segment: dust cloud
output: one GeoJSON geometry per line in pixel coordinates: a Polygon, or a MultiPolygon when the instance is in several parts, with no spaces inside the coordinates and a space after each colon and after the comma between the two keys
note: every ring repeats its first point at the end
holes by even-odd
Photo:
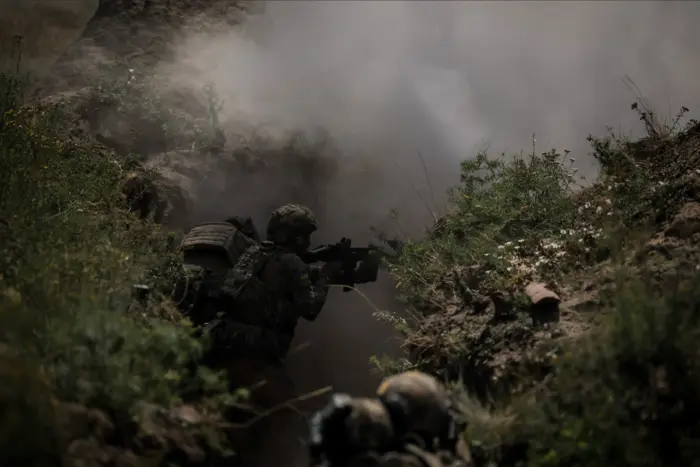
{"type": "Polygon", "coordinates": [[[71,43],[78,39],[86,23],[97,9],[98,0],[62,0],[58,2],[51,0],[0,0],[0,72],[15,72],[18,65],[17,56],[19,45],[15,42],[21,37],[22,62],[21,67],[23,72],[28,72],[34,75],[41,75],[66,49],[71,43]]]}
{"type": "MultiPolygon", "coordinates": [[[[444,210],[445,190],[459,181],[459,162],[489,144],[491,152],[529,150],[536,132],[538,150],[570,148],[582,172],[594,176],[596,169],[585,140],[588,133],[602,134],[608,124],[630,135],[641,127],[628,108],[634,97],[621,81],[629,74],[662,115],[672,116],[682,104],[696,110],[700,102],[700,56],[695,52],[700,40],[700,2],[352,2],[288,1],[266,3],[263,13],[250,17],[243,26],[215,36],[190,36],[179,46],[180,82],[191,87],[210,82],[226,103],[223,112],[227,131],[235,131],[243,122],[280,130],[326,128],[341,152],[341,173],[328,182],[314,204],[323,210],[320,240],[328,241],[343,235],[367,241],[369,224],[411,236],[420,235],[434,212],[444,210]],[[391,210],[398,212],[398,221],[393,220],[391,210]]],[[[373,310],[360,295],[335,292],[318,322],[301,327],[298,342],[309,341],[311,346],[291,358],[292,370],[305,388],[331,383],[339,390],[367,393],[376,382],[367,378],[369,355],[398,352],[390,330],[370,317],[373,310]]],[[[363,289],[380,308],[397,308],[387,278],[363,289]]],[[[229,215],[232,200],[213,195],[202,199],[210,215],[229,215]]],[[[249,191],[238,193],[244,213],[261,220],[269,211],[260,205],[244,203],[257,195],[249,191]]],[[[283,189],[276,193],[277,180],[258,181],[251,191],[263,191],[285,203],[283,189]]]]}

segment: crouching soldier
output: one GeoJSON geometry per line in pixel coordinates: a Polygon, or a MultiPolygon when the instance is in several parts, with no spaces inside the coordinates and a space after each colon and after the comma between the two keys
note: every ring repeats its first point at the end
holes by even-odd
{"type": "Polygon", "coordinates": [[[410,467],[472,467],[471,456],[463,433],[465,426],[458,421],[450,394],[440,382],[427,374],[411,371],[388,378],[380,385],[375,399],[354,398],[337,393],[325,408],[315,414],[310,425],[310,447],[313,466],[336,467],[383,466],[410,467]]]}

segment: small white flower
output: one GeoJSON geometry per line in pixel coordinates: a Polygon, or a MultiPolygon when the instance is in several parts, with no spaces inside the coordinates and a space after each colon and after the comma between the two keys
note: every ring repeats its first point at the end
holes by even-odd
{"type": "Polygon", "coordinates": [[[523,243],[524,241],[524,239],[520,239],[519,238],[518,243],[523,243]]]}
{"type": "Polygon", "coordinates": [[[497,248],[500,250],[503,250],[504,249],[504,245],[499,245],[497,248]]]}
{"type": "Polygon", "coordinates": [[[511,272],[512,271],[512,267],[510,267],[506,268],[507,273],[508,272],[511,272]]]}
{"type": "Polygon", "coordinates": [[[598,214],[602,213],[603,210],[602,207],[598,206],[596,209],[596,214],[598,214]]]}

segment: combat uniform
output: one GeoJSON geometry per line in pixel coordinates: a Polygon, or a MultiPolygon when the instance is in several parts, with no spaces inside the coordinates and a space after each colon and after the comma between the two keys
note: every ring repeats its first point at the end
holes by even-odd
{"type": "Polygon", "coordinates": [[[181,312],[191,320],[195,326],[199,326],[211,321],[221,309],[220,294],[226,274],[235,264],[248,247],[260,241],[251,220],[236,217],[223,222],[206,223],[194,227],[186,234],[179,247],[183,254],[183,267],[177,278],[173,297],[181,312]]]}
{"type": "MultiPolygon", "coordinates": [[[[295,397],[295,390],[282,365],[283,360],[289,349],[299,317],[313,322],[320,313],[328,294],[328,281],[319,269],[310,267],[303,262],[294,248],[277,242],[266,241],[250,247],[241,255],[236,264],[227,274],[222,289],[224,312],[207,328],[213,342],[215,364],[226,369],[235,387],[249,387],[264,381],[263,385],[251,391],[252,402],[262,410],[278,406],[295,397]]],[[[279,465],[280,455],[306,464],[306,450],[300,440],[305,430],[305,420],[291,409],[282,409],[261,420],[243,437],[239,433],[238,448],[244,467],[279,465]],[[264,436],[264,448],[260,449],[252,441],[264,436]]],[[[275,214],[289,212],[293,215],[300,212],[301,221],[296,225],[290,222],[290,230],[301,228],[303,234],[310,234],[315,228],[315,220],[307,209],[295,206],[280,208],[275,214]]],[[[268,238],[275,238],[274,231],[268,225],[268,238]]],[[[275,219],[273,214],[272,226],[276,228],[275,219]]]]}
{"type": "Polygon", "coordinates": [[[407,444],[400,449],[385,453],[379,453],[371,452],[344,459],[336,463],[326,465],[329,467],[472,467],[471,463],[467,462],[448,452],[444,452],[434,453],[411,444],[407,444]]]}

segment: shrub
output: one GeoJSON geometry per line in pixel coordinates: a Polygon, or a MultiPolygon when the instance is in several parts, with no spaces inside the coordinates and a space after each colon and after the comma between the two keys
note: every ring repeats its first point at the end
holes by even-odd
{"type": "Polygon", "coordinates": [[[650,293],[651,288],[641,280],[621,287],[614,313],[598,334],[568,350],[556,366],[551,383],[539,392],[536,401],[524,415],[527,436],[531,444],[530,465],[552,466],[557,465],[591,466],[596,465],[693,465],[697,459],[700,434],[700,368],[697,356],[697,341],[700,334],[700,296],[698,287],[700,276],[681,281],[666,296],[650,293]]]}
{"type": "MultiPolygon", "coordinates": [[[[9,459],[35,459],[57,435],[51,433],[50,413],[43,410],[55,399],[83,404],[109,413],[118,423],[127,424],[138,418],[138,407],[151,404],[168,409],[182,403],[183,398],[203,393],[224,404],[228,399],[222,378],[196,366],[202,347],[186,327],[149,317],[128,315],[131,286],[163,272],[174,264],[166,233],[154,224],[140,221],[122,208],[119,185],[123,173],[120,161],[113,154],[93,144],[74,138],[62,124],[60,109],[41,106],[19,106],[18,82],[4,76],[0,81],[2,119],[0,123],[0,215],[8,224],[0,262],[0,291],[2,295],[0,318],[3,345],[0,357],[3,385],[0,404],[9,408],[0,429],[4,433],[2,455],[9,459]],[[21,446],[12,441],[21,438],[30,446],[20,454],[21,446]],[[24,416],[25,406],[32,406],[36,417],[24,416]],[[41,428],[43,435],[21,435],[41,428]]],[[[167,301],[154,296],[149,310],[167,307],[167,301]]]]}

